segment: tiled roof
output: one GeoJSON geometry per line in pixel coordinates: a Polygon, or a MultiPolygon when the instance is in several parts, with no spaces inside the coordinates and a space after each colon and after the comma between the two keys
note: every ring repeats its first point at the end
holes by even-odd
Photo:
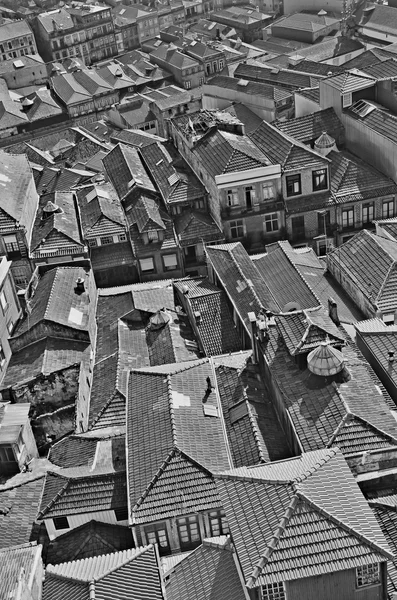
{"type": "MultiPolygon", "coordinates": [[[[336,435],[348,435],[352,423],[357,417],[364,426],[357,429],[357,436],[353,443],[369,450],[378,447],[393,446],[397,445],[397,428],[387,403],[365,360],[351,343],[343,348],[344,364],[349,376],[341,374],[325,378],[311,373],[308,369],[300,369],[284,344],[283,339],[275,328],[269,327],[270,340],[265,351],[274,383],[281,392],[284,408],[292,422],[303,451],[338,445],[335,440],[336,435]]],[[[342,449],[344,454],[355,452],[355,448],[347,445],[342,449]]]]}
{"type": "Polygon", "coordinates": [[[372,87],[375,85],[375,81],[371,77],[367,77],[363,74],[356,73],[351,71],[350,71],[332,76],[327,79],[327,85],[328,85],[336,89],[341,93],[344,94],[358,91],[372,87]]]}
{"type": "Polygon", "coordinates": [[[138,228],[139,233],[143,233],[149,231],[163,229],[167,228],[163,220],[169,221],[165,212],[159,206],[160,203],[152,198],[141,194],[134,203],[131,210],[128,215],[128,221],[130,225],[135,223],[138,228]]]}
{"type": "Polygon", "coordinates": [[[231,460],[220,417],[215,415],[221,410],[216,390],[206,395],[208,377],[215,386],[215,373],[210,362],[205,360],[154,367],[144,370],[138,370],[130,372],[127,418],[127,443],[129,460],[128,484],[133,519],[142,520],[161,518],[180,510],[175,494],[179,495],[182,502],[187,502],[191,508],[188,512],[220,506],[213,484],[211,472],[230,468],[231,460]]]}
{"type": "Polygon", "coordinates": [[[244,80],[244,85],[243,86],[239,83],[240,80],[233,77],[229,77],[221,75],[216,75],[209,80],[204,85],[203,92],[205,96],[207,86],[218,87],[226,90],[230,89],[234,91],[239,91],[251,96],[260,95],[275,102],[279,102],[291,98],[292,92],[281,87],[279,87],[265,83],[254,81],[244,80]]]}
{"type": "Polygon", "coordinates": [[[71,600],[89,600],[94,592],[96,598],[102,598],[108,600],[128,600],[132,597],[141,600],[164,600],[157,556],[154,546],[147,546],[70,562],[47,566],[43,594],[43,600],[52,600],[56,598],[67,598],[71,600]]]}
{"type": "Polygon", "coordinates": [[[282,121],[277,121],[272,124],[291,137],[303,143],[307,144],[314,141],[319,138],[324,130],[336,140],[340,140],[344,135],[344,128],[332,107],[326,109],[293,119],[282,121]]]}
{"type": "Polygon", "coordinates": [[[369,349],[370,352],[382,368],[380,372],[387,372],[388,377],[393,380],[397,380],[397,375],[394,363],[389,362],[389,352],[394,351],[397,345],[397,330],[386,326],[383,321],[380,321],[379,326],[372,331],[361,331],[360,323],[358,323],[358,329],[361,333],[364,343],[369,349]],[[382,323],[383,329],[379,328],[382,323]]]}
{"type": "Polygon", "coordinates": [[[48,547],[46,555],[46,563],[53,565],[71,561],[75,561],[129,549],[133,546],[133,539],[131,530],[128,527],[92,520],[60,536],[51,541],[48,547]]]}
{"type": "Polygon", "coordinates": [[[107,173],[118,194],[120,199],[123,199],[134,185],[141,187],[154,192],[155,188],[146,172],[138,153],[136,149],[130,146],[119,144],[103,158],[103,163],[107,173]]]}
{"type": "Polygon", "coordinates": [[[343,69],[356,69],[360,70],[371,65],[375,65],[380,63],[388,59],[391,55],[387,48],[374,47],[366,50],[362,53],[348,61],[343,64],[343,69]]]}
{"type": "Polygon", "coordinates": [[[365,67],[361,67],[361,71],[377,80],[392,78],[397,76],[397,61],[393,58],[389,58],[377,64],[370,65],[365,67]]]}
{"type": "Polygon", "coordinates": [[[330,260],[348,273],[348,277],[353,277],[355,284],[369,300],[381,310],[388,313],[394,312],[397,307],[396,297],[397,281],[397,242],[370,233],[366,230],[363,230],[335,251],[330,254],[330,260]]]}
{"type": "Polygon", "coordinates": [[[169,203],[178,202],[188,202],[197,199],[203,198],[206,194],[206,190],[190,168],[186,166],[186,169],[182,170],[175,168],[172,157],[163,145],[156,143],[157,144],[146,145],[140,149],[141,155],[147,167],[160,191],[165,202],[169,203]]]}
{"type": "Polygon", "coordinates": [[[72,475],[66,475],[66,469],[60,474],[53,472],[47,472],[40,508],[39,518],[44,519],[63,515],[67,516],[81,513],[96,512],[114,510],[118,508],[126,508],[127,504],[126,487],[126,476],[125,472],[98,474],[86,470],[84,476],[77,468],[72,475]]]}
{"type": "Polygon", "coordinates": [[[337,346],[344,345],[344,337],[328,316],[327,312],[320,306],[315,309],[294,311],[276,315],[275,318],[276,324],[282,336],[290,354],[295,355],[308,352],[318,346],[323,342],[328,341],[332,345],[337,346]]]}
{"type": "Polygon", "coordinates": [[[228,538],[224,538],[221,544],[217,545],[211,544],[210,540],[204,540],[202,545],[188,555],[173,568],[166,583],[167,600],[210,600],[224,598],[231,600],[244,600],[246,597],[240,576],[233,558],[233,551],[228,538]]]}
{"type": "Polygon", "coordinates": [[[23,544],[36,539],[37,532],[36,519],[43,489],[44,481],[44,477],[39,478],[14,488],[3,491],[0,491],[0,548],[5,548],[17,544],[23,544]]]}
{"type": "Polygon", "coordinates": [[[274,126],[267,123],[263,122],[260,127],[249,136],[252,141],[259,148],[271,159],[274,164],[280,164],[285,171],[320,165],[326,167],[327,159],[308,147],[279,130],[274,126]]]}
{"type": "Polygon", "coordinates": [[[224,240],[224,234],[215,222],[211,216],[203,212],[201,212],[185,209],[180,215],[176,216],[174,223],[176,232],[181,246],[188,246],[202,242],[211,243],[224,240]]]}
{"type": "Polygon", "coordinates": [[[120,131],[114,132],[111,137],[111,141],[114,143],[122,143],[136,147],[141,148],[154,143],[158,142],[162,143],[166,141],[165,139],[158,136],[137,130],[131,130],[125,129],[120,131]]]}
{"type": "Polygon", "coordinates": [[[281,427],[277,417],[271,400],[259,373],[259,369],[246,357],[246,363],[243,367],[223,364],[217,364],[216,369],[217,380],[226,429],[235,466],[252,465],[270,461],[288,458],[291,454],[284,432],[281,427]]]}
{"type": "Polygon", "coordinates": [[[126,232],[126,223],[124,213],[114,188],[110,183],[99,186],[88,186],[80,189],[77,194],[80,211],[81,220],[84,236],[91,237],[98,237],[102,235],[118,235],[126,232]]]}
{"type": "Polygon", "coordinates": [[[298,12],[294,14],[282,17],[274,24],[274,28],[279,27],[295,30],[314,32],[322,31],[330,26],[338,27],[338,19],[326,15],[312,14],[304,12],[298,12]]]}
{"type": "Polygon", "coordinates": [[[64,438],[52,446],[49,453],[48,458],[50,462],[60,467],[65,468],[77,467],[102,468],[109,467],[115,470],[121,470],[125,464],[125,435],[115,435],[107,437],[98,437],[79,435],[75,434],[64,438]]]}
{"type": "MultiPolygon", "coordinates": [[[[150,220],[148,224],[148,229],[154,229],[158,230],[162,229],[163,233],[163,237],[157,241],[153,241],[150,245],[144,243],[142,236],[135,221],[136,216],[136,212],[134,209],[127,213],[127,218],[130,224],[130,237],[131,243],[135,256],[143,257],[146,255],[152,255],[156,251],[172,250],[176,251],[178,246],[172,219],[168,216],[166,212],[162,211],[159,215],[164,225],[164,229],[159,226],[154,226],[150,220]]],[[[151,203],[151,199],[143,195],[142,194],[136,204],[137,207],[141,208],[143,203],[147,205],[147,204],[151,203]]],[[[147,211],[144,209],[143,214],[145,215],[147,211]]]]}
{"type": "Polygon", "coordinates": [[[273,66],[269,68],[253,59],[250,64],[239,63],[234,73],[234,77],[240,79],[246,79],[278,86],[292,90],[309,87],[315,87],[319,82],[312,76],[301,73],[297,73],[293,71],[278,69],[274,69],[273,66]]]}
{"type": "Polygon", "coordinates": [[[228,306],[225,293],[211,284],[207,279],[192,280],[188,279],[184,280],[179,280],[174,283],[185,302],[189,303],[193,315],[200,312],[200,319],[195,322],[194,326],[197,331],[203,349],[206,356],[217,356],[215,355],[236,351],[240,349],[241,345],[229,306],[228,306]],[[189,293],[185,297],[184,290],[189,289],[189,293]]]}
{"type": "Polygon", "coordinates": [[[21,335],[43,320],[52,321],[60,325],[82,331],[88,331],[94,298],[91,293],[90,300],[90,285],[86,270],[81,267],[56,267],[43,275],[39,281],[33,297],[29,302],[30,306],[29,320],[27,318],[18,325],[14,333],[14,337],[21,335]],[[80,277],[85,281],[85,291],[76,293],[76,280],[80,277]]]}
{"type": "Polygon", "coordinates": [[[313,102],[318,103],[316,104],[320,105],[320,92],[319,88],[306,88],[298,91],[296,93],[308,99],[313,102]]]}
{"type": "Polygon", "coordinates": [[[376,32],[380,32],[387,35],[388,34],[395,35],[397,27],[397,17],[395,9],[391,6],[375,5],[374,9],[370,12],[369,16],[364,23],[359,24],[366,29],[373,30],[376,32]]]}
{"type": "Polygon", "coordinates": [[[250,132],[256,130],[263,120],[259,117],[246,106],[241,103],[233,103],[230,107],[225,108],[223,112],[226,112],[237,118],[240,122],[244,124],[245,129],[245,133],[248,135],[250,132]]]}
{"type": "Polygon", "coordinates": [[[217,477],[216,481],[222,500],[245,581],[248,588],[275,582],[296,580],[349,569],[373,562],[383,562],[391,557],[390,549],[365,499],[339,450],[316,451],[288,461],[254,467],[237,469],[217,477]]]}
{"type": "Polygon", "coordinates": [[[241,243],[234,243],[216,246],[210,246],[206,248],[206,254],[223,288],[230,298],[246,327],[249,331],[249,324],[248,313],[253,312],[257,315],[263,308],[274,312],[278,312],[277,305],[267,285],[253,262],[245,250],[241,243]]]}
{"type": "MultiPolygon", "coordinates": [[[[0,151],[0,173],[2,184],[2,193],[0,196],[0,208],[6,218],[9,217],[14,221],[26,226],[29,232],[31,230],[38,201],[38,197],[34,192],[32,171],[26,156],[22,154],[13,155],[0,151]]],[[[3,224],[3,218],[0,216],[0,228],[3,224]]]]}
{"type": "Polygon", "coordinates": [[[320,300],[301,275],[292,262],[289,257],[279,245],[264,256],[254,261],[255,265],[265,281],[271,292],[281,311],[284,311],[284,307],[290,302],[292,297],[291,290],[293,290],[293,300],[298,304],[301,309],[305,309],[312,308],[320,304],[320,300]]]}
{"type": "Polygon", "coordinates": [[[356,51],[364,49],[364,45],[360,41],[352,39],[346,36],[335,36],[325,39],[324,41],[309,45],[307,47],[301,48],[297,51],[291,52],[289,54],[295,57],[297,53],[299,56],[312,61],[321,62],[356,51]]]}
{"type": "Polygon", "coordinates": [[[36,575],[35,571],[40,560],[41,551],[42,547],[35,544],[31,543],[0,550],[0,576],[1,586],[0,586],[2,598],[9,600],[21,597],[20,593],[21,587],[29,593],[30,589],[29,583],[30,579],[36,575]],[[22,580],[23,584],[19,584],[22,580]]]}
{"type": "Polygon", "coordinates": [[[193,150],[193,154],[196,154],[205,169],[214,179],[216,175],[247,170],[269,165],[270,163],[266,155],[246,136],[242,136],[219,130],[211,130],[198,142],[193,150]]]}
{"type": "Polygon", "coordinates": [[[370,105],[375,107],[374,110],[369,111],[365,116],[361,117],[353,111],[351,108],[347,109],[349,116],[355,119],[359,119],[364,125],[378,134],[390,140],[394,143],[396,138],[395,136],[397,131],[397,116],[380,106],[370,102],[370,105]]]}
{"type": "MultiPolygon", "coordinates": [[[[296,64],[289,64],[288,69],[299,72],[307,74],[317,75],[325,77],[331,74],[339,73],[345,70],[345,63],[341,66],[329,64],[318,62],[311,60],[306,60],[304,59],[296,64]]],[[[307,87],[312,87],[310,86],[304,86],[307,87]]]]}
{"type": "Polygon", "coordinates": [[[83,251],[83,243],[79,229],[79,224],[74,201],[74,197],[72,192],[56,192],[53,194],[45,194],[40,197],[39,204],[33,229],[30,250],[40,255],[51,249],[55,252],[67,248],[71,253],[75,250],[83,251]],[[55,233],[59,234],[62,238],[62,244],[52,244],[50,236],[55,233]],[[53,205],[54,212],[50,213],[44,213],[50,201],[53,205]]]}
{"type": "Polygon", "coordinates": [[[23,348],[19,351],[13,353],[8,364],[6,373],[0,385],[5,388],[15,385],[24,381],[30,381],[41,375],[47,376],[51,374],[81,363],[89,345],[87,342],[63,339],[58,339],[48,336],[23,348]]]}

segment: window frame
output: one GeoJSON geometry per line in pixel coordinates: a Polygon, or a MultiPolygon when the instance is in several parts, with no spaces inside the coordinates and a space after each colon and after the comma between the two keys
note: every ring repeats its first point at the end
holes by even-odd
{"type": "Polygon", "coordinates": [[[312,171],[312,186],[313,192],[322,191],[328,189],[328,169],[326,168],[321,168],[323,169],[319,169],[312,171]],[[323,183],[316,182],[316,178],[321,178],[321,176],[324,176],[324,179],[323,183]]]}
{"type": "Polygon", "coordinates": [[[355,208],[351,207],[342,210],[342,229],[349,228],[353,228],[355,223],[354,213],[354,209],[355,208]],[[345,215],[347,215],[346,220],[346,224],[345,221],[345,215]],[[350,219],[350,214],[352,215],[352,219],[350,219]]]}
{"type": "Polygon", "coordinates": [[[170,254],[162,255],[163,267],[164,271],[172,271],[178,269],[178,257],[176,253],[174,253],[170,254]],[[171,265],[166,265],[166,259],[171,257],[175,257],[175,261],[176,262],[171,265]]]}
{"type": "Polygon", "coordinates": [[[113,236],[103,236],[101,237],[100,238],[101,246],[104,246],[113,244],[114,242],[113,236]]]}
{"type": "Polygon", "coordinates": [[[238,189],[236,188],[230,188],[226,190],[226,194],[227,206],[231,207],[240,205],[239,204],[238,189]]]}
{"type": "Polygon", "coordinates": [[[356,588],[361,589],[367,587],[381,584],[380,563],[369,563],[367,564],[356,567],[356,588]],[[374,578],[374,573],[371,573],[372,567],[376,567],[376,581],[374,578]],[[360,576],[360,570],[363,571],[360,576]]]}
{"type": "Polygon", "coordinates": [[[362,205],[362,223],[364,224],[368,224],[373,222],[375,217],[375,209],[373,201],[372,203],[367,203],[362,205]],[[368,211],[368,215],[364,216],[364,210],[368,211]],[[372,213],[372,217],[368,216],[371,211],[372,213]]]}
{"type": "Polygon", "coordinates": [[[59,531],[60,530],[70,529],[70,525],[67,516],[59,516],[57,517],[53,517],[53,522],[55,530],[59,531]],[[66,521],[67,526],[63,528],[62,524],[65,524],[66,521]]]}
{"type": "Polygon", "coordinates": [[[275,582],[271,583],[262,585],[262,600],[287,600],[286,594],[285,587],[283,582],[275,582]]]}
{"type": "Polygon", "coordinates": [[[157,523],[157,524],[145,527],[144,528],[144,532],[146,537],[147,543],[156,543],[160,554],[168,553],[171,549],[166,523],[157,523]],[[160,537],[166,540],[166,545],[162,544],[160,537]],[[154,540],[151,540],[149,536],[154,537],[154,540]]]}
{"type": "Polygon", "coordinates": [[[245,204],[247,209],[252,209],[253,205],[255,204],[256,196],[256,190],[254,185],[249,185],[244,187],[244,192],[245,204]]]}
{"type": "Polygon", "coordinates": [[[301,174],[295,174],[287,176],[286,177],[286,189],[287,197],[291,197],[301,195],[302,191],[301,174]],[[298,184],[298,191],[294,191],[295,189],[295,184],[298,184]],[[291,186],[292,184],[292,188],[291,190],[291,186]]]}
{"type": "Polygon", "coordinates": [[[186,516],[177,518],[177,527],[179,543],[182,551],[183,550],[193,549],[201,544],[202,540],[199,517],[198,515],[190,515],[186,516]],[[181,529],[186,527],[186,531],[184,535],[188,538],[186,542],[182,538],[182,534],[181,529]],[[193,533],[192,529],[196,529],[196,533],[193,533]]]}
{"type": "Polygon", "coordinates": [[[275,194],[274,183],[272,182],[263,182],[261,187],[262,189],[262,196],[264,201],[266,201],[271,200],[275,198],[275,194]],[[269,195],[269,191],[270,193],[272,195],[269,195]]]}
{"type": "Polygon", "coordinates": [[[147,231],[148,241],[149,245],[151,243],[155,243],[159,241],[159,233],[158,231],[154,229],[155,230],[149,230],[147,231]]]}
{"type": "Polygon", "coordinates": [[[222,535],[228,535],[230,532],[229,524],[228,524],[224,510],[219,510],[217,511],[210,511],[208,514],[208,520],[212,538],[222,535]],[[216,525],[212,523],[216,521],[216,525]]]}
{"type": "Polygon", "coordinates": [[[156,272],[154,258],[152,257],[143,257],[145,258],[138,259],[141,272],[144,273],[154,273],[156,272]],[[144,261],[148,261],[150,260],[152,264],[152,267],[149,269],[143,268],[142,263],[144,261]]]}
{"type": "Polygon", "coordinates": [[[386,200],[382,202],[382,218],[391,218],[395,216],[395,208],[394,201],[395,200],[391,199],[390,200],[386,200]],[[385,212],[385,207],[387,207],[387,209],[385,212]],[[390,207],[392,207],[392,209],[390,212],[390,207]],[[391,212],[392,214],[389,213],[391,212]]]}
{"type": "Polygon", "coordinates": [[[278,212],[273,212],[264,215],[263,225],[265,234],[266,233],[273,233],[279,231],[280,227],[279,226],[279,216],[278,212]],[[274,222],[276,225],[276,227],[274,227],[274,222]],[[269,224],[270,228],[267,228],[269,224]]]}
{"type": "Polygon", "coordinates": [[[237,219],[229,222],[230,232],[231,239],[242,239],[245,235],[245,226],[244,219],[237,219]],[[239,232],[241,228],[242,230],[242,235],[239,235],[239,232]],[[235,231],[237,235],[233,235],[233,231],[235,231]]]}

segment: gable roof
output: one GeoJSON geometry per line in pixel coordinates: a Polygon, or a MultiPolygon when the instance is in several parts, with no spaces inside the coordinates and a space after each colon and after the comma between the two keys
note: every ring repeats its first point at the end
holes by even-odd
{"type": "Polygon", "coordinates": [[[260,585],[311,577],[352,568],[374,562],[384,562],[392,556],[386,541],[339,449],[313,451],[294,459],[253,467],[244,467],[216,476],[216,482],[225,510],[247,587],[252,588],[260,585]]]}
{"type": "Polygon", "coordinates": [[[141,187],[154,192],[155,189],[143,165],[136,148],[122,144],[117,144],[103,159],[103,163],[107,173],[121,200],[129,193],[133,186],[141,187]]]}
{"type": "Polygon", "coordinates": [[[326,84],[336,89],[343,94],[354,92],[372,87],[375,85],[375,81],[370,77],[368,77],[358,71],[356,72],[351,70],[330,77],[326,79],[326,84]]]}
{"type": "Polygon", "coordinates": [[[204,212],[195,211],[186,208],[181,214],[176,216],[174,223],[176,233],[178,236],[180,244],[182,247],[196,244],[200,242],[211,243],[225,239],[222,231],[210,215],[204,212]]]}
{"type": "Polygon", "coordinates": [[[78,190],[77,195],[80,212],[81,221],[84,237],[89,237],[105,235],[118,235],[126,232],[126,222],[123,210],[116,192],[111,182],[100,185],[91,185],[78,190]]]}
{"type": "Polygon", "coordinates": [[[67,516],[87,513],[114,510],[118,508],[126,508],[127,504],[126,487],[126,472],[99,473],[90,473],[88,469],[79,469],[65,469],[60,472],[47,472],[45,480],[38,518],[41,520],[58,516],[67,516]]]}
{"type": "Polygon", "coordinates": [[[229,539],[225,536],[220,536],[216,538],[203,539],[203,544],[187,555],[167,573],[166,592],[168,600],[209,600],[225,598],[232,600],[245,600],[246,598],[239,572],[233,558],[233,550],[229,539]]]}
{"type": "Polygon", "coordinates": [[[359,25],[367,30],[367,29],[386,34],[396,35],[397,25],[397,17],[395,8],[391,6],[375,5],[373,9],[370,12],[368,18],[362,19],[359,25]]]}
{"type": "Polygon", "coordinates": [[[362,230],[351,239],[340,247],[337,252],[332,250],[328,259],[346,271],[368,300],[382,312],[391,313],[395,311],[397,307],[396,291],[397,287],[397,242],[374,234],[366,230],[362,230]]]}
{"type": "Polygon", "coordinates": [[[47,566],[43,594],[43,600],[50,600],[56,597],[61,598],[72,598],[76,600],[89,600],[93,592],[97,598],[109,598],[117,596],[118,600],[127,600],[132,597],[144,600],[164,600],[158,561],[156,549],[150,545],[145,547],[137,548],[60,564],[47,566]]]}
{"type": "Polygon", "coordinates": [[[331,345],[336,346],[340,346],[345,344],[344,336],[339,331],[322,307],[315,308],[317,309],[293,311],[294,312],[281,313],[275,316],[275,321],[278,328],[282,333],[283,338],[291,355],[295,355],[308,352],[326,341],[331,345]]]}
{"type": "Polygon", "coordinates": [[[20,597],[19,593],[21,588],[20,581],[22,580],[24,584],[22,589],[31,591],[31,586],[30,581],[36,574],[35,572],[41,560],[41,554],[42,546],[38,545],[34,542],[12,547],[6,549],[0,550],[0,570],[1,592],[3,597],[11,600],[20,597]]]}
{"type": "Polygon", "coordinates": [[[78,218],[75,205],[73,192],[55,192],[54,194],[41,195],[32,234],[31,252],[39,257],[44,254],[52,250],[52,254],[60,253],[64,253],[66,248],[69,253],[82,252],[84,248],[82,239],[80,234],[78,218]],[[44,213],[50,207],[52,212],[44,213]]]}
{"type": "Polygon", "coordinates": [[[0,216],[0,229],[3,225],[7,228],[11,222],[16,223],[26,224],[30,232],[32,226],[38,201],[38,197],[34,190],[34,181],[31,168],[26,156],[22,154],[13,155],[9,154],[2,150],[0,153],[0,181],[2,193],[0,195],[0,208],[2,212],[0,216]],[[28,223],[31,214],[31,220],[30,227],[28,223]]]}
{"type": "Polygon", "coordinates": [[[279,130],[273,125],[263,122],[258,129],[249,135],[249,138],[271,159],[273,163],[281,165],[284,171],[301,169],[319,165],[325,166],[329,160],[313,150],[279,130]]]}
{"type": "Polygon", "coordinates": [[[250,81],[246,79],[237,79],[237,78],[220,75],[216,75],[207,81],[204,85],[203,93],[206,94],[208,88],[205,86],[212,86],[216,88],[229,89],[241,92],[248,95],[259,95],[265,98],[272,100],[276,103],[285,100],[291,99],[292,95],[292,92],[286,89],[269,84],[256,81],[250,81]]]}
{"type": "Polygon", "coordinates": [[[128,479],[130,503],[133,520],[144,519],[156,520],[156,515],[175,514],[180,504],[175,502],[175,493],[189,499],[188,504],[197,509],[204,504],[206,510],[211,504],[219,507],[219,501],[213,487],[211,472],[231,467],[230,451],[223,431],[221,409],[216,389],[208,394],[208,379],[215,385],[215,373],[208,359],[131,371],[130,375],[127,414],[128,479]],[[166,493],[160,493],[163,485],[166,493]],[[145,507],[149,503],[150,511],[145,507]],[[202,489],[207,490],[203,496],[202,489]]]}
{"type": "Polygon", "coordinates": [[[278,312],[277,305],[269,288],[263,279],[259,271],[240,242],[206,247],[205,251],[221,285],[230,298],[248,332],[250,327],[248,313],[253,311],[256,315],[263,309],[278,312]]]}
{"type": "Polygon", "coordinates": [[[270,162],[266,155],[251,141],[250,137],[238,135],[224,131],[212,129],[198,141],[193,150],[193,154],[197,155],[206,170],[214,179],[216,175],[247,170],[265,166],[269,166],[270,162]]]}

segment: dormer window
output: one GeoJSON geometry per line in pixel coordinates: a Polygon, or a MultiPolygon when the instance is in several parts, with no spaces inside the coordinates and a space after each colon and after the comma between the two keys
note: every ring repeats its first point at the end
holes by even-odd
{"type": "Polygon", "coordinates": [[[159,241],[159,235],[157,230],[150,230],[152,231],[148,231],[148,243],[151,243],[159,241]]]}

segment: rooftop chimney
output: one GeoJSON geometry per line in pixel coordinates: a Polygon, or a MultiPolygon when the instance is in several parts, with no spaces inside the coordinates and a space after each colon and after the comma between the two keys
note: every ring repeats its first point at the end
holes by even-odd
{"type": "Polygon", "coordinates": [[[76,281],[76,285],[75,289],[76,293],[80,294],[84,292],[85,290],[85,283],[83,278],[81,277],[79,277],[76,281]]]}
{"type": "Polygon", "coordinates": [[[394,362],[394,351],[389,351],[388,354],[388,359],[390,363],[393,362],[394,362]]]}

